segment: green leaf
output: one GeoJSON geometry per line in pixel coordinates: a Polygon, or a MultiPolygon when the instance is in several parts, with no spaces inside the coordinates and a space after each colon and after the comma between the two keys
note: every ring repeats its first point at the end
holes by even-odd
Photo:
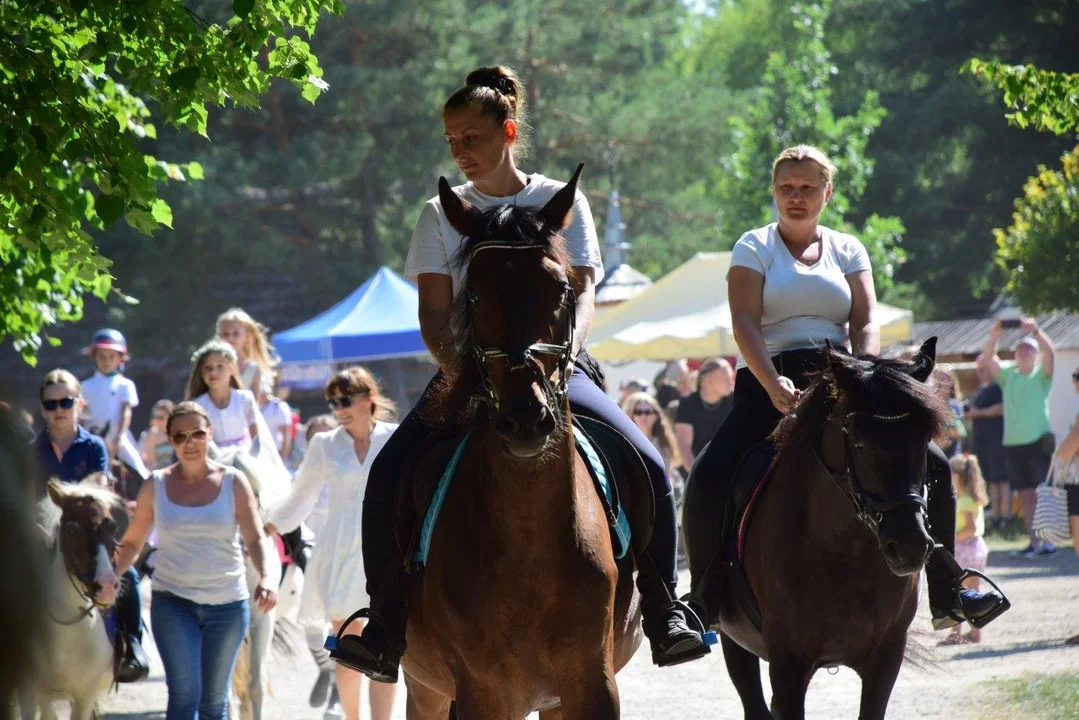
{"type": "Polygon", "coordinates": [[[54,347],[58,347],[62,345],[62,341],[57,337],[51,336],[47,336],[47,341],[50,346],[54,347]]]}
{"type": "Polygon", "coordinates": [[[102,195],[96,198],[95,207],[98,215],[106,228],[115,222],[123,215],[126,203],[122,197],[115,195],[102,195]]]}
{"type": "Polygon", "coordinates": [[[170,228],[172,228],[173,215],[171,207],[165,200],[159,198],[153,202],[151,209],[151,215],[157,222],[170,228]]]}
{"type": "Polygon", "coordinates": [[[193,66],[189,66],[176,71],[169,75],[168,82],[169,86],[175,90],[192,90],[199,78],[201,73],[200,68],[193,66]]]}
{"type": "Polygon", "coordinates": [[[233,5],[233,11],[235,15],[241,18],[247,18],[247,17],[253,9],[255,0],[234,0],[233,5]]]}
{"type": "Polygon", "coordinates": [[[314,103],[316,99],[320,96],[322,91],[315,85],[311,83],[307,83],[301,92],[302,97],[310,103],[314,103]]]}
{"type": "Polygon", "coordinates": [[[203,165],[195,161],[193,161],[186,164],[186,171],[189,178],[196,180],[201,180],[205,178],[203,165]]]}

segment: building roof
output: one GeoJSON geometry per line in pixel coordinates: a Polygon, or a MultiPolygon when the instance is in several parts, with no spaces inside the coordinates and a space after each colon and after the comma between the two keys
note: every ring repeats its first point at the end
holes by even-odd
{"type": "MultiPolygon", "coordinates": [[[[954,320],[914,323],[911,344],[920,344],[930,337],[937,336],[937,356],[977,356],[981,351],[996,318],[954,320]]],[[[1058,349],[1079,349],[1079,314],[1058,313],[1034,317],[1038,324],[1058,349]]],[[[999,345],[1000,349],[1010,351],[1025,334],[1016,329],[1004,329],[999,345]]]]}
{"type": "Polygon", "coordinates": [[[597,286],[596,291],[595,304],[600,305],[622,302],[638,295],[652,285],[652,280],[629,265],[624,263],[615,267],[611,267],[605,270],[605,276],[597,286]]]}

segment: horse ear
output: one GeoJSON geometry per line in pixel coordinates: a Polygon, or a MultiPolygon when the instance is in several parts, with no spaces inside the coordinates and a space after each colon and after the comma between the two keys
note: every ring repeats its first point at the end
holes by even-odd
{"type": "Polygon", "coordinates": [[[67,496],[60,482],[54,478],[49,480],[47,484],[47,491],[50,498],[55,505],[62,508],[67,496]]]}
{"type": "Polygon", "coordinates": [[[918,353],[914,359],[914,366],[911,372],[912,377],[923,383],[927,381],[935,365],[935,360],[937,337],[933,336],[926,340],[921,346],[918,353]]]}
{"type": "Polygon", "coordinates": [[[583,163],[578,165],[577,169],[569,182],[553,196],[538,214],[545,227],[560,230],[568,224],[573,206],[578,183],[583,167],[583,163]]]}
{"type": "Polygon", "coordinates": [[[443,209],[452,227],[465,237],[472,237],[475,233],[479,213],[472,204],[461,198],[453,191],[445,177],[439,177],[439,196],[443,209]]]}
{"type": "Polygon", "coordinates": [[[835,381],[836,385],[845,390],[853,389],[856,385],[860,372],[854,365],[851,357],[834,349],[830,341],[826,341],[826,354],[828,361],[828,367],[835,381]]]}

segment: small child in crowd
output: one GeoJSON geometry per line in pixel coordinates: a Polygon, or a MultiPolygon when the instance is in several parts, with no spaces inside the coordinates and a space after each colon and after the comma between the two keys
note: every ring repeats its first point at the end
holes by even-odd
{"type": "Polygon", "coordinates": [[[139,439],[139,451],[143,460],[150,469],[162,469],[176,462],[176,457],[171,443],[166,432],[167,419],[175,405],[169,399],[161,399],[154,404],[151,411],[151,422],[149,428],[143,431],[139,439]]]}
{"type": "MultiPolygon", "coordinates": [[[[957,494],[955,560],[962,567],[984,572],[987,564],[988,548],[984,538],[985,528],[984,509],[989,502],[986,484],[976,456],[966,453],[951,458],[950,462],[953,485],[957,494]]],[[[957,625],[950,636],[939,644],[944,645],[968,644],[981,642],[981,631],[973,627],[967,635],[961,635],[961,625],[957,625]]],[[[977,576],[972,576],[962,583],[967,587],[978,590],[981,582],[977,576]]]]}
{"type": "Polygon", "coordinates": [[[86,413],[85,424],[92,433],[102,436],[105,441],[110,458],[116,458],[142,478],[149,475],[130,430],[132,411],[139,403],[138,394],[134,382],[123,375],[124,363],[129,359],[127,342],[122,333],[114,329],[105,328],[94,333],[88,352],[95,368],[95,374],[82,382],[83,397],[86,403],[86,413]]]}
{"type": "Polygon", "coordinates": [[[267,337],[267,329],[241,308],[231,308],[218,317],[216,324],[217,336],[231,345],[236,352],[238,374],[242,388],[257,394],[264,386],[272,388],[274,371],[271,346],[267,337]]]}
{"type": "Polygon", "coordinates": [[[238,372],[236,351],[228,344],[220,340],[211,340],[198,349],[192,358],[193,366],[184,399],[192,400],[204,408],[210,419],[214,443],[220,448],[249,450],[258,434],[257,416],[258,410],[254,395],[248,390],[242,389],[238,372]]]}

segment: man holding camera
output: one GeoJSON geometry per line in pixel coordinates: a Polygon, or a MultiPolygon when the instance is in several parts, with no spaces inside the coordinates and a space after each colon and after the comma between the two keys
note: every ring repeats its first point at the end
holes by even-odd
{"type": "Polygon", "coordinates": [[[1055,446],[1055,438],[1050,427],[1048,399],[1052,382],[1055,356],[1053,344],[1031,318],[998,321],[994,325],[984,347],[984,358],[989,374],[1000,385],[1003,395],[1004,434],[1003,443],[1009,482],[1019,497],[1023,516],[1030,534],[1030,544],[1020,554],[1025,557],[1051,554],[1057,549],[1050,543],[1041,544],[1033,534],[1032,523],[1036,502],[1036,487],[1046,478],[1055,446]],[[1015,346],[1015,363],[1002,366],[997,355],[997,346],[1003,328],[1016,326],[1026,335],[1015,346]]]}

